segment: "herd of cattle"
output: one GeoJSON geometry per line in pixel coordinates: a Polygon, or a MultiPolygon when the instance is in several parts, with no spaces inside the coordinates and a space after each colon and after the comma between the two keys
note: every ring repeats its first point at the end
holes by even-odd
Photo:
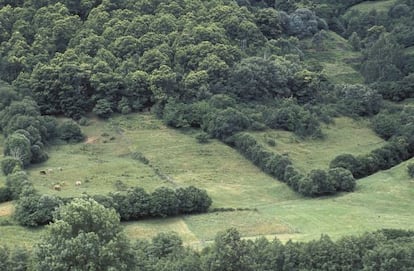
{"type": "MultiPolygon", "coordinates": [[[[39,173],[41,175],[46,175],[51,174],[55,171],[54,169],[50,168],[46,170],[40,170],[39,173]]],[[[61,191],[62,187],[65,183],[66,182],[61,182],[61,184],[55,184],[53,187],[53,189],[57,191],[61,191]]],[[[75,186],[81,186],[82,184],[82,182],[80,181],[76,181],[75,184],[75,186]]],[[[63,171],[63,168],[61,167],[59,167],[55,170],[57,171],[63,171]]]]}

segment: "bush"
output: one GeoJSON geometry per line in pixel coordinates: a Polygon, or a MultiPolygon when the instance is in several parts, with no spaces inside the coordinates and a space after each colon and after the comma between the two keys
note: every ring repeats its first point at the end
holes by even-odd
{"type": "Polygon", "coordinates": [[[8,175],[12,173],[16,170],[21,170],[23,166],[22,162],[18,159],[13,157],[5,157],[1,162],[1,167],[3,174],[7,176],[8,175]]]}
{"type": "Polygon", "coordinates": [[[414,178],[414,163],[410,164],[407,166],[408,173],[411,178],[414,178]]]}
{"type": "Polygon", "coordinates": [[[201,132],[197,134],[196,137],[197,142],[203,144],[208,143],[210,138],[209,134],[204,132],[201,132]]]}
{"type": "Polygon", "coordinates": [[[179,213],[185,214],[194,213],[202,213],[207,212],[208,208],[211,206],[212,202],[211,198],[208,195],[206,191],[197,188],[192,186],[185,188],[178,188],[175,192],[177,197],[179,201],[179,213]]]}
{"type": "Polygon", "coordinates": [[[60,124],[58,127],[59,138],[66,141],[73,142],[78,142],[83,141],[84,137],[79,126],[75,121],[71,120],[67,120],[60,124]]]}
{"type": "Polygon", "coordinates": [[[31,187],[32,185],[28,179],[28,178],[27,174],[23,171],[18,171],[8,175],[6,179],[6,185],[10,191],[10,195],[12,199],[18,199],[21,193],[25,187],[31,187]]]}
{"type": "Polygon", "coordinates": [[[111,104],[108,100],[104,99],[101,99],[97,101],[95,106],[93,109],[93,113],[102,118],[108,118],[113,112],[111,105],[111,104]]]}
{"type": "Polygon", "coordinates": [[[53,212],[63,203],[60,199],[54,196],[44,195],[41,196],[37,194],[32,190],[28,189],[24,190],[16,204],[14,215],[15,218],[18,223],[23,226],[34,227],[41,225],[45,225],[52,221],[53,217],[53,212]]]}
{"type": "Polygon", "coordinates": [[[328,176],[328,179],[330,183],[334,184],[336,190],[339,191],[343,191],[350,192],[354,191],[356,184],[356,182],[352,174],[349,170],[342,168],[332,168],[327,171],[328,176]]]}
{"type": "Polygon", "coordinates": [[[179,207],[180,203],[174,190],[166,187],[162,187],[156,189],[151,195],[151,203],[150,212],[152,216],[163,217],[171,216],[179,214],[179,207]]]}
{"type": "Polygon", "coordinates": [[[7,187],[0,187],[0,204],[1,202],[5,202],[11,200],[12,200],[11,193],[10,189],[7,187]]]}
{"type": "Polygon", "coordinates": [[[210,120],[207,125],[207,131],[214,137],[219,139],[224,140],[230,136],[231,136],[238,132],[242,131],[246,129],[250,126],[250,121],[244,114],[237,110],[233,108],[227,108],[227,109],[220,111],[215,114],[210,114],[210,120]]]}

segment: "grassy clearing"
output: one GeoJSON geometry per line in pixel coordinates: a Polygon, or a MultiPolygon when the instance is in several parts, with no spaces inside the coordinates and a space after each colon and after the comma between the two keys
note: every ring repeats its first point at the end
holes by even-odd
{"type": "Polygon", "coordinates": [[[283,154],[287,154],[298,169],[308,172],[312,169],[319,168],[327,168],[331,160],[335,158],[338,154],[348,153],[356,155],[360,154],[364,154],[383,145],[384,141],[376,135],[373,131],[369,129],[369,125],[368,121],[356,121],[349,118],[342,117],[335,119],[335,123],[323,127],[323,132],[326,137],[322,140],[298,140],[292,132],[271,130],[266,132],[252,133],[254,137],[272,150],[283,154]],[[266,143],[272,138],[277,144],[273,148],[266,143]]]}
{"type": "Polygon", "coordinates": [[[375,9],[376,11],[381,12],[387,12],[396,2],[396,0],[383,0],[381,1],[365,1],[351,7],[348,12],[352,10],[354,10],[358,11],[362,13],[367,13],[375,9]]]}
{"type": "Polygon", "coordinates": [[[355,69],[355,65],[358,64],[358,61],[361,57],[360,53],[353,51],[351,46],[348,44],[347,40],[335,33],[327,30],[327,36],[320,50],[308,50],[305,52],[307,59],[318,62],[323,67],[323,71],[333,83],[346,83],[350,84],[363,83],[364,80],[361,74],[355,69]]]}
{"type": "MultiPolygon", "coordinates": [[[[245,238],[253,238],[259,236],[276,237],[282,240],[308,240],[317,238],[324,233],[336,238],[348,234],[355,234],[387,227],[413,229],[414,217],[411,210],[414,203],[414,182],[407,177],[406,166],[407,162],[391,169],[358,181],[356,192],[330,197],[311,199],[304,198],[294,193],[284,184],[263,173],[233,149],[215,140],[207,144],[198,144],[194,138],[196,131],[181,131],[167,128],[153,116],[144,114],[115,117],[106,122],[95,121],[83,130],[93,142],[54,147],[49,150],[50,158],[46,163],[28,169],[37,189],[45,193],[67,196],[76,196],[86,192],[90,194],[103,193],[116,190],[115,182],[119,178],[125,185],[139,185],[150,191],[161,185],[173,187],[192,185],[206,189],[213,199],[214,207],[257,208],[257,211],[242,211],[215,213],[124,223],[125,230],[131,240],[139,238],[149,238],[163,231],[177,231],[187,245],[202,247],[213,239],[216,233],[231,227],[237,227],[245,238]],[[131,152],[139,152],[149,160],[148,166],[127,156],[131,152]],[[49,185],[57,180],[66,180],[66,185],[61,192],[50,189],[49,185]],[[53,168],[53,173],[41,177],[39,170],[53,168]],[[75,187],[72,181],[90,179],[80,187],[75,187]],[[61,166],[63,171],[54,171],[61,166]]],[[[289,133],[277,131],[254,134],[260,141],[274,135],[277,143],[275,150],[288,152],[293,161],[306,170],[314,166],[326,167],[331,158],[342,152],[364,153],[381,145],[382,141],[371,132],[364,121],[357,122],[346,118],[338,118],[335,124],[324,128],[327,137],[325,141],[311,141],[299,142],[289,133]]],[[[14,225],[0,226],[0,243],[30,244],[38,239],[43,230],[31,231],[14,225]]],[[[7,215],[0,218],[0,222],[11,218],[7,215]]],[[[10,214],[10,204],[3,208],[10,214]]]]}

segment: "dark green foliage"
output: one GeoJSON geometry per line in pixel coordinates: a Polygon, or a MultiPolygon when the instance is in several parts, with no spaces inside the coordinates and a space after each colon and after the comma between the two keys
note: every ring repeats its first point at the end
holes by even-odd
{"type": "Polygon", "coordinates": [[[318,138],[322,137],[322,133],[319,122],[314,115],[313,116],[310,112],[299,105],[293,100],[286,100],[275,108],[268,109],[263,112],[263,116],[264,122],[267,126],[273,129],[281,129],[294,132],[296,134],[301,137],[311,137],[318,138]]]}
{"type": "Polygon", "coordinates": [[[197,134],[196,137],[197,142],[201,143],[202,144],[208,143],[210,138],[209,134],[204,132],[201,132],[197,134]]]}
{"type": "Polygon", "coordinates": [[[127,238],[123,232],[119,222],[119,217],[113,209],[107,209],[92,199],[82,199],[78,198],[63,206],[59,210],[54,216],[54,223],[50,225],[47,232],[39,243],[35,246],[33,255],[35,260],[36,270],[132,270],[136,263],[131,246],[127,238]]]}
{"type": "Polygon", "coordinates": [[[248,259],[247,255],[248,251],[245,241],[241,240],[240,233],[234,228],[232,228],[223,232],[220,232],[216,235],[214,244],[211,248],[208,254],[205,259],[203,268],[206,270],[213,270],[217,271],[224,270],[237,270],[242,271],[251,270],[251,269],[248,263],[248,259]]]}
{"type": "Polygon", "coordinates": [[[380,170],[388,169],[410,158],[413,154],[406,137],[397,137],[389,141],[382,147],[374,150],[369,154],[356,157],[349,154],[343,154],[336,157],[330,164],[330,168],[342,167],[349,170],[356,179],[361,178],[372,174],[380,170]]]}
{"type": "Polygon", "coordinates": [[[212,201],[205,190],[199,189],[193,186],[191,186],[184,188],[178,188],[175,192],[178,199],[180,203],[179,206],[179,213],[185,214],[196,213],[203,213],[207,212],[212,203],[212,201]]]}
{"type": "Polygon", "coordinates": [[[233,108],[228,108],[221,111],[219,111],[214,114],[210,114],[208,123],[206,125],[206,129],[213,137],[218,138],[224,140],[230,136],[238,132],[242,131],[246,129],[250,126],[250,121],[244,114],[237,110],[233,108]]]}
{"type": "Polygon", "coordinates": [[[176,215],[179,213],[180,202],[174,190],[166,187],[156,188],[152,194],[151,192],[150,215],[158,217],[164,217],[176,215]]]}
{"type": "Polygon", "coordinates": [[[163,258],[168,256],[172,254],[172,253],[176,253],[180,250],[183,249],[183,244],[181,239],[176,232],[167,232],[165,233],[160,233],[156,235],[156,236],[152,238],[152,243],[147,253],[150,253],[151,256],[157,258],[163,258]]]}
{"type": "Polygon", "coordinates": [[[95,106],[93,109],[93,113],[94,113],[100,117],[103,118],[108,118],[113,112],[111,105],[111,104],[108,100],[104,99],[101,99],[97,101],[95,106]]]}
{"type": "Polygon", "coordinates": [[[30,189],[25,188],[20,195],[16,203],[16,207],[14,213],[14,217],[19,224],[23,226],[34,227],[41,225],[45,225],[52,221],[53,213],[62,203],[60,199],[54,196],[42,195],[38,195],[36,192],[29,188],[30,189]]]}
{"type": "Polygon", "coordinates": [[[30,250],[26,248],[22,247],[13,247],[11,250],[9,247],[1,246],[0,249],[0,271],[7,271],[11,270],[16,271],[23,271],[30,270],[31,264],[30,258],[31,254],[30,250]]]}
{"type": "Polygon", "coordinates": [[[7,187],[0,187],[0,203],[8,201],[12,199],[12,197],[10,189],[7,187]]]}
{"type": "Polygon", "coordinates": [[[414,163],[410,164],[407,166],[408,175],[412,178],[414,178],[414,163]]]}
{"type": "MultiPolygon", "coordinates": [[[[334,158],[330,163],[329,167],[332,168],[343,168],[348,170],[353,173],[357,172],[358,168],[362,167],[361,166],[358,160],[353,155],[349,154],[341,154],[334,158]]],[[[353,175],[356,177],[358,176],[353,175]]]]}
{"type": "Polygon", "coordinates": [[[28,178],[28,175],[23,171],[16,171],[6,177],[6,187],[9,189],[10,193],[10,197],[13,199],[18,199],[20,195],[25,188],[31,188],[32,186],[28,178]]]}
{"type": "Polygon", "coordinates": [[[392,136],[397,135],[399,131],[400,125],[399,121],[397,117],[389,113],[378,113],[372,120],[373,130],[381,137],[386,140],[390,139],[392,136]]]}
{"type": "Polygon", "coordinates": [[[239,64],[237,64],[232,72],[230,81],[232,85],[232,88],[237,96],[244,100],[262,100],[277,97],[289,97],[291,93],[288,87],[288,75],[283,64],[279,64],[272,60],[268,60],[257,57],[253,57],[242,60],[239,64]]]}
{"type": "Polygon", "coordinates": [[[336,192],[335,181],[333,178],[328,178],[327,173],[323,170],[318,169],[316,170],[312,170],[305,178],[301,180],[299,187],[299,192],[305,195],[309,196],[329,194],[336,192]]]}
{"type": "Polygon", "coordinates": [[[59,138],[66,141],[73,142],[78,142],[83,141],[84,137],[78,124],[72,120],[67,120],[63,122],[58,126],[58,130],[59,138]]]}
{"type": "Polygon", "coordinates": [[[149,216],[150,212],[151,203],[151,199],[150,195],[146,193],[144,189],[136,187],[138,188],[129,188],[125,193],[120,192],[109,195],[112,199],[113,207],[119,214],[122,220],[136,220],[144,218],[149,216]]]}
{"type": "Polygon", "coordinates": [[[1,167],[3,174],[7,176],[15,171],[17,171],[21,170],[23,165],[21,160],[14,157],[8,157],[6,156],[1,162],[1,167]]]}
{"type": "Polygon", "coordinates": [[[350,192],[354,191],[356,184],[354,177],[350,171],[346,169],[342,168],[330,168],[327,173],[328,183],[334,184],[336,190],[339,191],[343,191],[350,192]]]}
{"type": "Polygon", "coordinates": [[[341,111],[345,114],[353,116],[370,116],[374,115],[378,113],[382,105],[382,97],[374,90],[370,88],[363,85],[342,85],[338,86],[336,90],[339,97],[339,107],[341,111]]]}

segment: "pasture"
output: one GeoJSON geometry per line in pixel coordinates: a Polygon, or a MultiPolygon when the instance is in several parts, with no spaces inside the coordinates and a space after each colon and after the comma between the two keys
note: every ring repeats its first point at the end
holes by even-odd
{"type": "Polygon", "coordinates": [[[360,52],[353,51],[351,46],[346,39],[331,31],[326,31],[323,41],[318,50],[311,49],[305,50],[305,54],[308,61],[322,66],[324,74],[333,82],[339,84],[343,83],[352,84],[363,83],[364,81],[362,76],[354,67],[358,62],[361,57],[360,52]]]}
{"type": "Polygon", "coordinates": [[[381,0],[379,1],[365,1],[356,5],[352,6],[349,10],[355,10],[363,13],[367,13],[375,9],[378,12],[387,12],[391,6],[392,7],[395,4],[396,0],[381,0]]]}
{"type": "MultiPolygon", "coordinates": [[[[124,223],[125,230],[130,239],[149,238],[162,231],[177,231],[187,245],[200,248],[212,240],[217,232],[230,227],[237,227],[245,238],[264,236],[284,240],[308,240],[318,238],[322,234],[328,234],[334,238],[349,234],[356,234],[383,228],[396,228],[413,229],[414,217],[411,210],[414,203],[414,182],[410,180],[406,171],[406,163],[358,181],[356,192],[314,199],[304,198],[291,191],[286,185],[263,173],[232,148],[216,140],[206,144],[197,143],[194,130],[176,130],[168,128],[150,114],[134,114],[126,116],[118,116],[105,121],[92,120],[90,126],[83,127],[88,139],[78,144],[53,146],[49,150],[50,158],[47,162],[29,169],[30,178],[41,193],[54,194],[62,196],[80,196],[85,193],[97,194],[124,189],[128,186],[143,186],[148,192],[159,186],[175,187],[193,185],[206,189],[213,200],[213,208],[250,208],[249,210],[229,212],[216,212],[190,216],[186,215],[165,219],[153,219],[124,223]],[[52,190],[51,184],[65,181],[61,191],[52,190]],[[40,175],[39,170],[54,169],[50,174],[40,175]],[[133,153],[139,153],[141,160],[133,159],[133,153]],[[73,184],[77,180],[82,180],[80,187],[73,184]],[[63,171],[56,171],[61,166],[63,171]],[[148,162],[144,163],[143,156],[148,162]]],[[[259,140],[265,140],[266,136],[275,136],[276,142],[275,151],[288,151],[292,159],[306,170],[314,166],[325,167],[327,162],[335,155],[347,151],[355,154],[369,151],[383,143],[367,128],[365,121],[357,122],[341,117],[335,124],[324,128],[327,138],[323,141],[298,141],[286,132],[270,131],[255,134],[259,140]]],[[[0,244],[10,243],[27,245],[38,239],[43,229],[29,230],[16,226],[10,218],[10,203],[0,205],[8,212],[0,220],[0,244]]]]}
{"type": "Polygon", "coordinates": [[[298,169],[304,172],[307,172],[313,169],[318,168],[324,169],[328,168],[330,161],[334,159],[337,155],[347,153],[355,155],[364,154],[382,146],[385,142],[375,134],[369,127],[369,123],[366,119],[357,121],[344,117],[334,119],[334,124],[323,125],[323,129],[324,139],[299,140],[292,132],[271,130],[261,132],[251,133],[257,140],[271,150],[278,153],[287,155],[298,169]],[[267,142],[272,139],[276,142],[276,146],[270,146],[267,142]]]}

